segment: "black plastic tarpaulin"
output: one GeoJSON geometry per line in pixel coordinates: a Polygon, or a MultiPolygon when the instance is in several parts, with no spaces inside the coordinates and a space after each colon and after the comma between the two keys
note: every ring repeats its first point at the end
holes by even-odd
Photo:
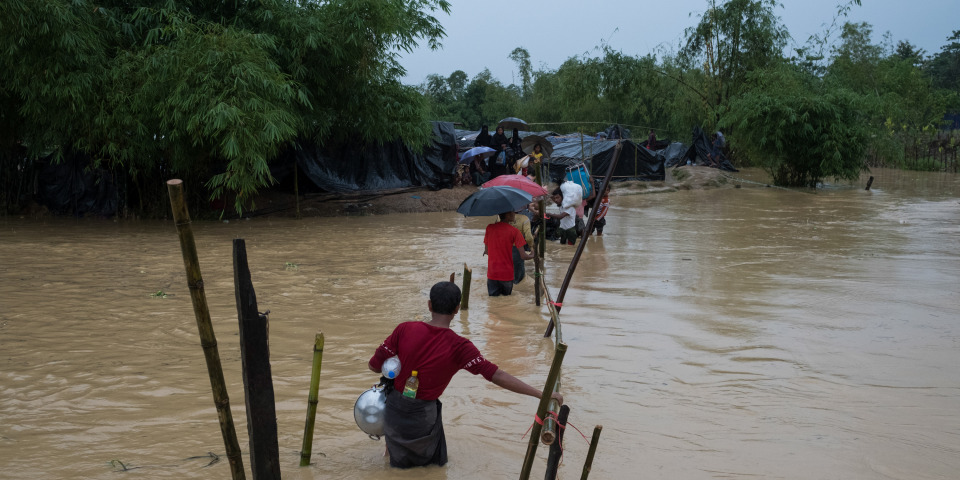
{"type": "Polygon", "coordinates": [[[726,157],[720,149],[714,147],[713,143],[698,125],[693,129],[692,136],[692,147],[695,153],[695,157],[694,164],[701,165],[712,166],[730,172],[739,172],[726,157]]]}
{"type": "MultiPolygon", "coordinates": [[[[549,159],[551,181],[557,182],[564,177],[568,167],[584,164],[591,176],[604,176],[609,168],[617,142],[612,140],[586,140],[582,142],[567,142],[555,144],[553,153],[549,159]]],[[[628,180],[661,181],[665,179],[665,172],[663,159],[658,157],[651,151],[629,140],[621,140],[623,145],[620,156],[613,174],[613,180],[628,180]]]]}
{"type": "Polygon", "coordinates": [[[431,122],[433,131],[431,142],[422,151],[414,151],[400,139],[380,144],[350,144],[334,146],[319,146],[302,143],[282,156],[271,171],[282,183],[289,175],[293,162],[317,191],[332,192],[379,191],[412,187],[425,187],[436,189],[451,187],[457,163],[457,145],[453,122],[431,122]]]}
{"type": "Polygon", "coordinates": [[[112,217],[117,213],[119,202],[118,188],[113,176],[108,170],[94,167],[88,156],[75,153],[67,153],[58,162],[53,155],[37,161],[36,194],[36,202],[45,206],[53,213],[63,215],[112,217]]]}

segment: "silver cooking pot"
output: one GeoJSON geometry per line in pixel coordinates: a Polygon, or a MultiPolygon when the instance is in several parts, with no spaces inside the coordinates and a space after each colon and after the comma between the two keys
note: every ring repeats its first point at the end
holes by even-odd
{"type": "Polygon", "coordinates": [[[384,433],[384,420],[386,396],[381,385],[377,385],[361,394],[355,403],[354,412],[355,421],[360,429],[371,437],[378,440],[384,433]]]}

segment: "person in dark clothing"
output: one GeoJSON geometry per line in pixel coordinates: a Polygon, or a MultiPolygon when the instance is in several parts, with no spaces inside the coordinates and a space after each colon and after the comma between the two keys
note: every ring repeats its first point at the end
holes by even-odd
{"type": "Polygon", "coordinates": [[[491,178],[495,178],[498,176],[506,173],[506,158],[505,151],[509,142],[504,133],[503,127],[498,126],[495,133],[492,137],[490,147],[496,150],[496,152],[491,158],[489,168],[491,174],[491,178]]]}
{"type": "Polygon", "coordinates": [[[488,131],[488,125],[483,125],[480,132],[475,139],[474,146],[482,146],[491,147],[491,137],[488,131]]]}
{"type": "Polygon", "coordinates": [[[648,138],[647,149],[651,150],[652,152],[655,148],[656,140],[656,135],[653,129],[650,129],[648,138]]]}
{"type": "Polygon", "coordinates": [[[515,128],[514,127],[512,136],[509,141],[508,146],[512,154],[508,160],[508,173],[512,174],[517,172],[516,164],[517,160],[523,156],[523,154],[519,129],[515,128]]]}
{"type": "MultiPolygon", "coordinates": [[[[480,376],[507,390],[540,399],[542,392],[513,376],[484,358],[473,343],[450,329],[450,324],[460,309],[461,291],[455,283],[445,281],[436,283],[431,289],[427,306],[430,313],[430,321],[410,321],[399,324],[377,349],[367,365],[370,370],[379,374],[384,361],[393,356],[399,356],[401,369],[387,393],[384,420],[384,433],[392,467],[405,468],[435,464],[443,466],[448,460],[439,398],[455,374],[462,369],[480,376]],[[413,370],[417,370],[420,385],[413,398],[402,395],[403,387],[413,370]]],[[[553,392],[552,397],[562,404],[564,396],[553,392]]]]}
{"type": "Polygon", "coordinates": [[[469,166],[470,176],[476,186],[479,186],[489,180],[490,176],[485,165],[485,159],[481,158],[481,156],[474,157],[469,166]]]}

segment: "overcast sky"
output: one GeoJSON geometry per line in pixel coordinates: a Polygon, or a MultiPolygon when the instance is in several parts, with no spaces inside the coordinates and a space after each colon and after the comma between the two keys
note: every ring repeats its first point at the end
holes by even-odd
{"type": "MultiPolygon", "coordinates": [[[[452,0],[451,14],[437,14],[447,34],[441,50],[432,51],[425,47],[403,56],[401,62],[408,72],[403,82],[418,85],[431,73],[447,77],[455,70],[463,70],[471,79],[485,68],[504,84],[515,83],[516,67],[508,57],[515,47],[526,47],[535,69],[555,70],[568,58],[585,54],[596,56],[598,46],[605,43],[626,55],[641,56],[655,52],[661,44],[675,51],[687,28],[695,25],[708,4],[707,0],[598,0],[591,2],[568,0],[452,0]]],[[[885,32],[890,31],[894,41],[906,40],[931,54],[938,52],[955,29],[960,31],[960,0],[862,0],[862,6],[853,6],[846,21],[867,22],[873,26],[873,43],[880,43],[885,32]]],[[[838,5],[849,0],[782,0],[785,6],[775,11],[794,39],[792,45],[802,46],[810,35],[823,32],[836,15],[838,5]]]]}

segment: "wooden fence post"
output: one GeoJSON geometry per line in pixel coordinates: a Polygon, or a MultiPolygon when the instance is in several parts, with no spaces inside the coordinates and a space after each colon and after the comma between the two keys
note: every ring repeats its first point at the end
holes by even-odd
{"type": "Polygon", "coordinates": [[[270,363],[267,314],[259,314],[243,239],[233,239],[233,256],[236,304],[238,313],[242,368],[242,375],[244,384],[252,477],[257,480],[280,480],[278,437],[274,393],[270,363]]]}

